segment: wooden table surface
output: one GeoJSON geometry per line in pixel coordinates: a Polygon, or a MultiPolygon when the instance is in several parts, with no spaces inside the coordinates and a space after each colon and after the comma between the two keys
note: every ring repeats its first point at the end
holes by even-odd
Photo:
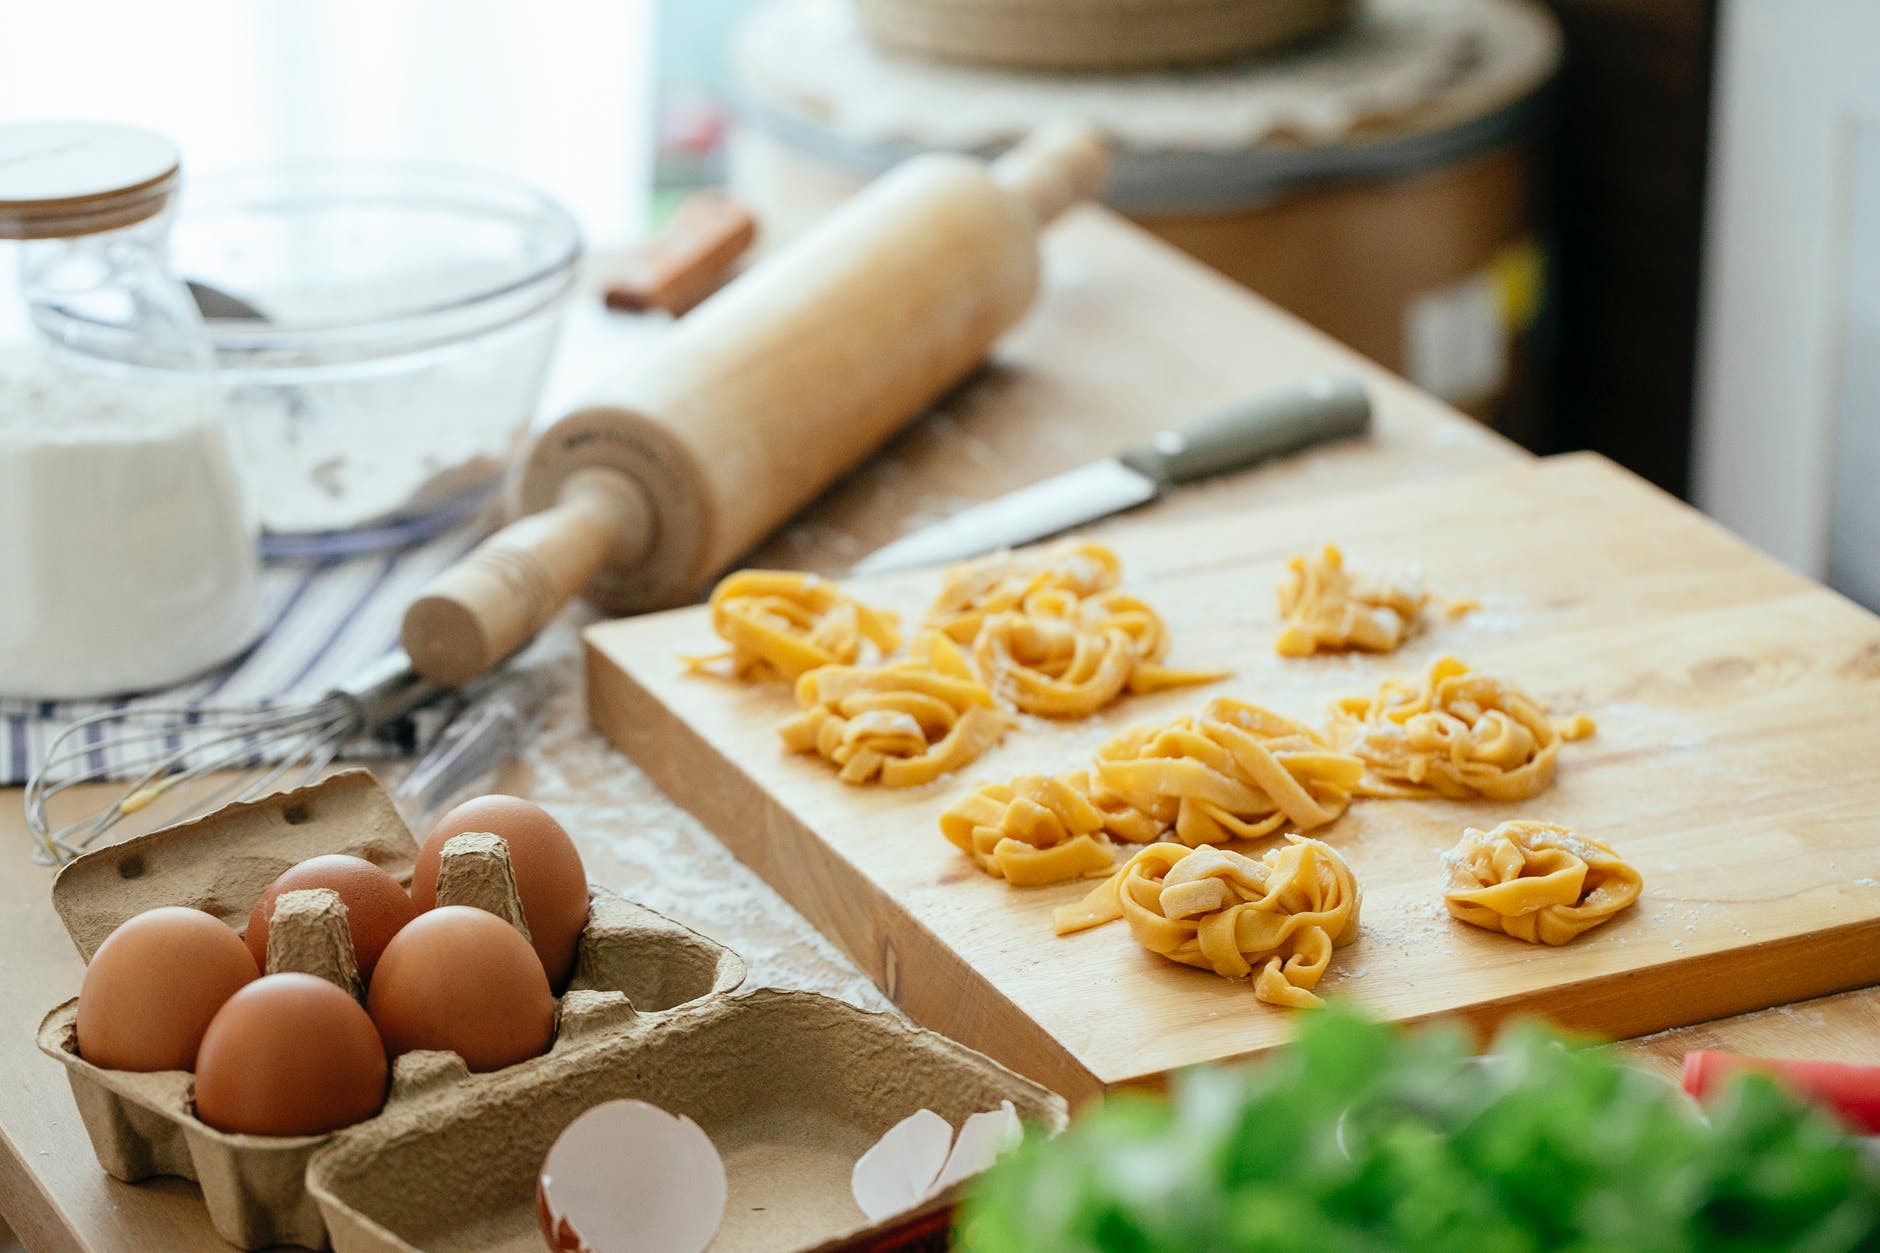
{"type": "MultiPolygon", "coordinates": [[[[1049,244],[1046,291],[1037,310],[1002,346],[996,365],[780,535],[761,556],[834,572],[897,532],[1004,489],[1115,449],[1131,439],[1307,370],[1343,367],[1369,372],[1378,409],[1377,438],[1249,473],[1155,506],[1171,515],[1200,512],[1222,502],[1277,501],[1515,462],[1521,452],[1100,210],[1081,210],[1056,231],[1049,244]]],[[[0,878],[0,959],[8,1024],[0,1036],[0,1211],[31,1250],[226,1249],[210,1228],[191,1184],[177,1180],[121,1185],[98,1169],[59,1066],[37,1053],[32,1036],[42,1014],[77,991],[83,967],[49,904],[50,872],[29,862],[18,790],[0,794],[0,843],[9,867],[0,878]]],[[[1622,1045],[1646,1064],[1673,1073],[1686,1047],[1721,1047],[1767,1054],[1880,1061],[1880,991],[1870,989],[1670,1032],[1622,1045]]],[[[543,778],[606,791],[633,770],[580,724],[580,702],[557,700],[538,757],[525,766],[518,791],[543,778]]],[[[737,948],[759,941],[798,948],[833,992],[860,982],[798,918],[748,937],[736,894],[683,918],[737,948]]],[[[644,868],[591,828],[576,831],[594,879],[641,897],[644,868]]],[[[617,821],[644,830],[690,823],[675,806],[653,795],[621,808],[617,821]]],[[[590,327],[572,337],[587,352],[606,345],[608,332],[590,327]]],[[[754,901],[764,889],[746,874],[754,901]]]]}

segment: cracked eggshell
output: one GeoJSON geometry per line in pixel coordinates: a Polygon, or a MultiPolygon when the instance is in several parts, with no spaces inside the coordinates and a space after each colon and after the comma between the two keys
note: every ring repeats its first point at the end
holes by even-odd
{"type": "Polygon", "coordinates": [[[893,1126],[882,1138],[858,1159],[851,1173],[851,1187],[857,1204],[871,1221],[877,1222],[917,1205],[931,1193],[947,1159],[955,1132],[948,1120],[923,1107],[893,1126]]]}
{"type": "Polygon", "coordinates": [[[614,1100],[592,1107],[569,1124],[551,1148],[538,1176],[536,1193],[538,1221],[551,1249],[579,1253],[700,1253],[712,1243],[722,1221],[729,1192],[724,1164],[710,1138],[691,1120],[637,1100],[614,1100]]]}
{"type": "Polygon", "coordinates": [[[955,1136],[952,1123],[925,1107],[895,1125],[857,1161],[851,1175],[851,1189],[857,1204],[871,1221],[878,1222],[912,1209],[990,1166],[999,1155],[1017,1146],[1024,1134],[1013,1102],[1007,1099],[995,1110],[969,1114],[955,1136]]]}
{"type": "Polygon", "coordinates": [[[936,1194],[987,1169],[1001,1155],[1017,1147],[1023,1137],[1023,1128],[1012,1102],[1004,1099],[999,1109],[971,1114],[961,1126],[951,1152],[931,1190],[936,1194]]]}

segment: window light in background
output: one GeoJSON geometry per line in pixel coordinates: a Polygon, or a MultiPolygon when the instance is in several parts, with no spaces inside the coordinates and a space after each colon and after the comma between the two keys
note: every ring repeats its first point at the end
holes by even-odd
{"type": "Polygon", "coordinates": [[[0,120],[72,116],[129,121],[162,131],[182,145],[187,170],[203,173],[255,163],[334,157],[442,161],[499,171],[533,182],[567,202],[597,246],[634,239],[644,226],[652,170],[653,0],[559,0],[542,6],[501,0],[409,0],[389,5],[360,0],[192,0],[186,13],[172,6],[66,0],[9,5],[7,38],[0,40],[0,120]]]}

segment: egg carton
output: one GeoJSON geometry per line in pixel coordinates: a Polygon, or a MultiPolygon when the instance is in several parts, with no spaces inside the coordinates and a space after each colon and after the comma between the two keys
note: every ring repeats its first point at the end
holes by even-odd
{"type": "MultiPolygon", "coordinates": [[[[870,1225],[849,1195],[848,1173],[856,1158],[898,1120],[924,1105],[953,1122],[1011,1099],[1022,1116],[1056,1131],[1068,1120],[1063,1099],[944,1037],[819,994],[760,989],[734,995],[746,973],[740,956],[683,926],[595,886],[574,976],[558,1003],[556,1038],[548,1054],[474,1076],[452,1052],[416,1052],[394,1059],[389,1099],[379,1115],[326,1136],[274,1137],[222,1133],[193,1116],[193,1077],[187,1072],[134,1073],[96,1068],[76,1054],[75,998],[49,1012],[38,1031],[39,1048],[65,1065],[78,1109],[102,1168],[128,1183],[166,1174],[197,1181],[216,1231],[235,1245],[380,1250],[544,1247],[535,1220],[534,1181],[548,1149],[566,1125],[596,1102],[630,1096],[694,1118],[724,1156],[731,1197],[714,1250],[830,1248],[939,1227],[951,1196],[934,1198],[913,1215],[870,1225]]],[[[368,772],[356,771],[85,855],[64,869],[53,886],[55,907],[86,960],[116,925],[145,909],[174,904],[204,909],[240,931],[261,891],[291,864],[329,852],[362,856],[408,884],[418,847],[384,791],[368,772]]]]}
{"type": "MultiPolygon", "coordinates": [[[[54,904],[81,954],[88,960],[112,929],[139,912],[164,904],[203,909],[240,931],[261,891],[289,866],[318,854],[343,853],[367,859],[408,885],[417,855],[417,844],[387,795],[367,771],[347,771],[309,788],[225,808],[207,817],[88,854],[62,870],[53,887],[54,904]]],[[[215,1227],[225,1238],[248,1249],[283,1243],[319,1248],[327,1245],[326,1223],[304,1184],[307,1163],[335,1134],[283,1137],[230,1134],[205,1125],[193,1115],[193,1075],[182,1071],[143,1073],[100,1069],[76,1053],[76,998],[54,1009],[40,1025],[39,1046],[63,1063],[95,1153],[106,1172],[129,1183],[162,1174],[198,1181],[215,1227]]],[[[668,919],[595,887],[569,990],[559,1000],[557,1040],[549,1053],[505,1069],[544,1081],[578,1034],[582,1017],[615,1005],[652,1017],[697,999],[729,993],[743,981],[745,965],[734,953],[668,919]]],[[[414,1053],[395,1059],[387,1112],[423,1102],[442,1085],[467,1074],[460,1058],[448,1053],[414,1053]]]]}
{"type": "Polygon", "coordinates": [[[725,1163],[729,1198],[713,1250],[810,1250],[860,1241],[868,1248],[889,1248],[852,1199],[850,1175],[857,1158],[903,1117],[925,1106],[958,1126],[970,1115],[1012,1100],[1022,1117],[1062,1129],[1063,1103],[982,1055],[890,1015],[866,1012],[832,998],[801,991],[757,989],[658,1016],[616,1008],[580,1024],[581,1041],[554,1066],[552,1084],[511,1072],[469,1084],[462,1097],[391,1111],[315,1156],[307,1177],[339,1251],[401,1251],[439,1249],[542,1250],[535,1191],[539,1166],[563,1128],[596,1103],[631,1097],[694,1120],[710,1137],[725,1163]]]}

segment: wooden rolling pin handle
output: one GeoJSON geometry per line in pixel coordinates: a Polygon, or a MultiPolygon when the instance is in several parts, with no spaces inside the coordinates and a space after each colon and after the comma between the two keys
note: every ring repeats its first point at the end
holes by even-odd
{"type": "Polygon", "coordinates": [[[480,675],[532,639],[585,586],[605,562],[629,564],[643,558],[653,539],[653,511],[642,489],[627,476],[606,468],[588,467],[568,475],[552,508],[522,518],[501,530],[432,581],[406,611],[401,641],[414,669],[428,681],[458,687],[480,675]]]}
{"type": "Polygon", "coordinates": [[[1097,196],[1107,181],[1109,170],[1109,147],[1100,132],[1082,122],[1057,121],[1038,128],[991,165],[993,180],[1031,210],[1036,226],[1043,227],[1072,205],[1097,196]]]}

